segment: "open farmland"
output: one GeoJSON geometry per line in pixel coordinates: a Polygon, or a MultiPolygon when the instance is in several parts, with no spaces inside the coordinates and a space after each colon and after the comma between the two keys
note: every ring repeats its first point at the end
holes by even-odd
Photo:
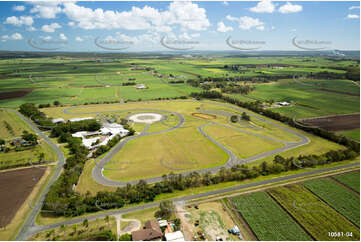
{"type": "Polygon", "coordinates": [[[344,217],[331,208],[317,197],[300,185],[290,185],[273,189],[268,192],[302,227],[306,229],[313,238],[317,240],[339,240],[343,241],[348,240],[359,240],[360,236],[359,229],[344,217]],[[328,233],[332,231],[343,232],[344,236],[331,237],[328,233]],[[352,236],[346,236],[346,233],[352,233],[352,236]]]}
{"type": "Polygon", "coordinates": [[[339,184],[332,180],[327,178],[322,178],[324,179],[319,179],[308,181],[302,184],[309,190],[320,198],[330,206],[343,215],[353,223],[359,227],[360,227],[360,197],[356,194],[339,184]]]}
{"type": "Polygon", "coordinates": [[[26,168],[9,171],[0,171],[0,192],[1,196],[0,203],[0,227],[5,227],[12,219],[18,211],[21,206],[37,184],[45,172],[45,168],[26,168]]]}
{"type": "Polygon", "coordinates": [[[0,136],[1,138],[6,140],[10,140],[13,138],[19,137],[22,135],[23,131],[31,131],[31,130],[15,113],[8,111],[4,109],[0,109],[0,136]]]}
{"type": "Polygon", "coordinates": [[[336,179],[336,180],[344,184],[349,187],[355,191],[360,192],[360,171],[354,171],[356,172],[352,172],[339,175],[333,177],[336,179]]]}
{"type": "Polygon", "coordinates": [[[240,214],[245,220],[259,240],[311,240],[308,234],[302,230],[302,228],[265,192],[257,192],[232,198],[234,206],[234,211],[240,214]]]}

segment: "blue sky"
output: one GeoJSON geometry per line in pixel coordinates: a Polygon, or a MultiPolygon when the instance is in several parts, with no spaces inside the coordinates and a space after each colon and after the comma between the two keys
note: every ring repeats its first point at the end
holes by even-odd
{"type": "Polygon", "coordinates": [[[359,50],[360,42],[360,10],[358,1],[348,2],[328,2],[276,1],[265,0],[251,2],[217,1],[210,2],[202,1],[196,1],[174,2],[170,1],[156,2],[103,2],[93,1],[63,2],[59,1],[45,2],[0,2],[0,50],[19,50],[36,51],[43,49],[66,51],[166,51],[170,48],[191,48],[195,50],[231,50],[235,46],[245,49],[252,48],[263,50],[301,50],[298,46],[309,48],[338,49],[345,50],[359,50]],[[292,44],[292,40],[299,45],[292,44]]]}

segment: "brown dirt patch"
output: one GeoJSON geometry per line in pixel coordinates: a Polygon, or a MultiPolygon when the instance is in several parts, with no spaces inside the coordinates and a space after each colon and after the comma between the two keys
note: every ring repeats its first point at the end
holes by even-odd
{"type": "Polygon", "coordinates": [[[16,98],[22,97],[32,92],[35,89],[24,89],[22,90],[13,91],[7,92],[1,92],[0,95],[0,100],[2,100],[16,98]]]}
{"type": "Polygon", "coordinates": [[[39,181],[43,175],[46,169],[32,168],[26,168],[24,169],[16,169],[16,170],[0,172],[0,192],[1,196],[0,203],[0,227],[7,226],[15,215],[17,211],[21,206],[24,202],[35,186],[39,181]]]}
{"type": "Polygon", "coordinates": [[[218,117],[215,115],[203,113],[192,113],[191,115],[198,118],[205,119],[215,119],[218,117]]]}
{"type": "Polygon", "coordinates": [[[315,126],[326,130],[331,131],[350,130],[355,129],[360,127],[360,114],[348,114],[344,115],[339,115],[320,117],[304,119],[301,120],[301,122],[307,125],[315,126]]]}

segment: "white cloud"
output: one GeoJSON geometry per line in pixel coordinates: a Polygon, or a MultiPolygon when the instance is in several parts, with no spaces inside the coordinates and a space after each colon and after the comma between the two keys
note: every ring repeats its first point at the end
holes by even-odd
{"type": "Polygon", "coordinates": [[[264,25],[259,25],[261,26],[258,26],[255,28],[261,31],[263,31],[265,29],[264,25]]]}
{"type": "Polygon", "coordinates": [[[23,26],[21,25],[31,26],[33,23],[34,22],[32,17],[30,16],[21,16],[19,17],[13,16],[9,17],[8,17],[4,23],[5,24],[11,24],[17,26],[23,26]]]}
{"type": "Polygon", "coordinates": [[[183,34],[179,35],[180,40],[181,39],[190,40],[191,38],[185,31],[183,34]]]}
{"type": "Polygon", "coordinates": [[[233,28],[231,26],[227,26],[222,22],[218,22],[217,26],[217,30],[218,32],[222,32],[225,33],[223,32],[233,31],[233,28]]]}
{"type": "Polygon", "coordinates": [[[293,4],[289,3],[291,2],[287,2],[287,3],[281,6],[278,10],[279,12],[283,14],[294,13],[299,12],[303,10],[303,8],[301,5],[293,4]]]}
{"type": "Polygon", "coordinates": [[[263,0],[259,2],[256,6],[249,9],[250,11],[258,13],[273,13],[275,9],[275,5],[273,4],[271,0],[263,0]]]}
{"type": "Polygon", "coordinates": [[[56,29],[61,28],[61,27],[62,26],[57,23],[52,23],[49,25],[43,25],[41,28],[42,31],[45,32],[55,32],[56,29]]]}
{"type": "Polygon", "coordinates": [[[50,36],[42,36],[41,38],[44,40],[48,41],[52,39],[52,37],[50,36]]]}
{"type": "Polygon", "coordinates": [[[358,9],[360,9],[360,6],[353,6],[349,7],[349,10],[358,9]]]}
{"type": "Polygon", "coordinates": [[[19,33],[15,33],[11,35],[11,39],[16,40],[22,40],[23,38],[21,34],[19,33]]]}
{"type": "Polygon", "coordinates": [[[81,42],[84,40],[84,39],[78,36],[78,37],[75,38],[76,41],[81,42]]]}
{"type": "Polygon", "coordinates": [[[34,28],[36,27],[30,26],[25,30],[30,31],[35,31],[38,29],[34,28]]]}
{"type": "Polygon", "coordinates": [[[89,30],[92,29],[114,29],[137,30],[145,30],[161,32],[168,32],[172,31],[172,25],[179,25],[183,31],[188,30],[205,30],[211,25],[207,18],[205,9],[200,7],[196,3],[188,2],[171,2],[167,10],[163,11],[147,6],[142,7],[144,8],[133,7],[128,11],[124,11],[120,12],[98,8],[94,10],[86,7],[80,6],[75,3],[69,2],[64,3],[64,7],[63,11],[72,22],[75,22],[78,27],[89,30]]]}
{"type": "Polygon", "coordinates": [[[67,36],[66,38],[65,34],[61,33],[60,35],[59,33],[59,38],[62,40],[67,40],[67,36]]]}
{"type": "Polygon", "coordinates": [[[73,27],[75,24],[72,20],[71,22],[68,22],[68,26],[69,26],[73,27]]]}
{"type": "Polygon", "coordinates": [[[239,28],[243,30],[249,30],[253,28],[255,28],[259,30],[264,30],[264,23],[257,18],[253,18],[248,16],[243,16],[239,18],[233,17],[229,15],[225,17],[228,18],[226,19],[233,21],[238,21],[239,25],[239,28]]]}
{"type": "Polygon", "coordinates": [[[60,2],[56,1],[49,1],[47,2],[33,2],[33,7],[30,11],[30,13],[38,13],[36,16],[40,18],[51,19],[56,17],[57,13],[63,12],[60,6],[60,2]]]}
{"type": "Polygon", "coordinates": [[[1,36],[1,42],[7,42],[5,41],[9,40],[10,37],[8,35],[5,35],[1,36]]]}
{"type": "Polygon", "coordinates": [[[14,6],[12,9],[15,11],[24,11],[26,9],[25,6],[21,5],[16,5],[18,6],[14,6]]]}
{"type": "Polygon", "coordinates": [[[359,19],[359,15],[355,14],[348,14],[347,17],[349,19],[359,19]]]}
{"type": "Polygon", "coordinates": [[[223,1],[223,5],[228,6],[229,4],[227,1],[223,1]]]}
{"type": "Polygon", "coordinates": [[[200,34],[198,33],[193,33],[195,34],[191,34],[192,39],[193,38],[197,38],[200,37],[200,34]]]}

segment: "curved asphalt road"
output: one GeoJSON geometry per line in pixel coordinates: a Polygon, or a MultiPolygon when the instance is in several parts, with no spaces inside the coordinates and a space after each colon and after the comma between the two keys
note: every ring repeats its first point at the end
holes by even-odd
{"type": "Polygon", "coordinates": [[[51,139],[42,133],[32,121],[27,118],[17,111],[10,109],[5,109],[12,112],[19,116],[20,118],[36,132],[38,136],[45,140],[54,151],[55,151],[58,158],[58,161],[56,169],[53,175],[49,181],[46,186],[42,191],[39,198],[36,203],[31,209],[32,209],[30,213],[26,218],[20,230],[14,240],[25,240],[31,233],[32,229],[36,226],[35,221],[37,215],[40,211],[42,207],[43,202],[47,193],[48,193],[50,187],[57,179],[60,173],[65,162],[65,158],[63,153],[51,139]]]}
{"type": "MultiPolygon", "coordinates": [[[[206,101],[178,100],[180,102],[189,102],[202,103],[221,106],[233,109],[238,112],[244,112],[252,117],[267,123],[281,129],[298,137],[302,140],[298,142],[285,142],[283,141],[233,127],[213,122],[197,127],[200,133],[227,153],[229,158],[224,165],[198,170],[194,170],[181,173],[181,174],[186,175],[193,172],[204,173],[209,172],[214,173],[223,168],[229,168],[237,164],[244,164],[264,158],[285,151],[304,145],[310,142],[308,137],[295,131],[254,114],[245,109],[243,109],[225,104],[206,101]],[[236,155],[231,151],[204,132],[203,128],[211,124],[218,125],[236,130],[236,131],[254,135],[266,139],[277,142],[286,144],[283,147],[262,153],[243,159],[238,159],[236,155]]],[[[75,107],[70,107],[63,110],[64,114],[78,114],[82,115],[93,114],[97,114],[107,112],[132,111],[141,111],[168,112],[178,116],[180,122],[176,125],[168,129],[157,132],[153,132],[149,133],[145,130],[137,136],[126,137],[105,155],[95,166],[92,171],[93,178],[99,183],[106,186],[120,187],[129,184],[134,184],[138,183],[138,180],[128,181],[117,181],[106,178],[103,174],[104,167],[119,150],[129,141],[140,137],[167,132],[171,131],[182,126],[185,120],[181,114],[165,110],[151,109],[127,109],[117,110],[76,113],[68,112],[71,110],[79,107],[73,106],[75,107]]],[[[144,179],[147,183],[152,183],[161,181],[163,177],[155,177],[144,179]]],[[[108,105],[88,105],[87,107],[110,106],[108,105]]],[[[128,105],[125,103],[123,104],[116,104],[119,105],[128,105]]],[[[160,101],[151,101],[155,103],[160,101]]]]}

